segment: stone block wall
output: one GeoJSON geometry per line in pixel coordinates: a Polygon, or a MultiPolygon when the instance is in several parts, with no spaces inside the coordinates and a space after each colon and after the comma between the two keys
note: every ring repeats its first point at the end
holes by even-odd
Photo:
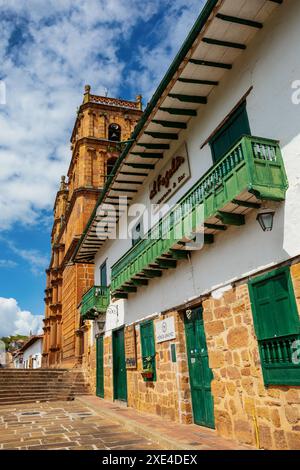
{"type": "MultiPolygon", "coordinates": [[[[203,303],[204,311],[204,321],[208,347],[210,366],[213,372],[212,393],[214,397],[215,422],[217,431],[221,436],[235,439],[241,443],[250,444],[263,449],[300,449],[300,387],[280,386],[273,386],[265,387],[262,374],[258,344],[255,333],[248,288],[248,284],[243,284],[224,293],[221,299],[210,298],[203,303]]],[[[298,308],[300,307],[300,264],[291,267],[291,271],[298,308]]]]}
{"type": "Polygon", "coordinates": [[[113,368],[112,345],[112,336],[107,336],[105,337],[104,338],[104,343],[103,347],[104,351],[104,398],[108,400],[112,401],[114,396],[113,393],[113,368]]]}
{"type": "MultiPolygon", "coordinates": [[[[176,312],[165,315],[175,317],[176,339],[160,343],[156,343],[156,381],[146,383],[141,375],[142,368],[141,343],[139,326],[136,324],[137,366],[136,370],[128,369],[127,374],[128,405],[140,411],[158,415],[172,420],[186,424],[192,422],[192,414],[189,381],[189,376],[186,358],[185,345],[184,325],[180,316],[176,312]],[[176,346],[176,355],[177,361],[172,364],[171,357],[171,345],[173,342],[176,346]]],[[[157,321],[161,321],[162,317],[154,319],[154,326],[157,321]]]]}

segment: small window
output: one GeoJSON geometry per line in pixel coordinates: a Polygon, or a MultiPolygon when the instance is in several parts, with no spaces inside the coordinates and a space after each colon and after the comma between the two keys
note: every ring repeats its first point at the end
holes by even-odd
{"type": "Polygon", "coordinates": [[[218,162],[230,149],[243,135],[251,135],[250,127],[246,107],[246,101],[241,105],[239,106],[237,110],[235,110],[225,123],[211,139],[209,143],[212,151],[212,155],[214,163],[218,162]]]}
{"type": "Polygon", "coordinates": [[[121,128],[118,124],[114,123],[113,123],[109,125],[108,132],[108,138],[110,141],[114,141],[117,142],[121,141],[121,128]]]}
{"type": "Polygon", "coordinates": [[[116,157],[112,157],[107,160],[107,176],[110,176],[116,163],[117,159],[116,157]]]}
{"type": "Polygon", "coordinates": [[[287,268],[282,268],[254,279],[249,282],[249,288],[253,314],[255,330],[259,345],[263,375],[264,377],[265,385],[300,385],[300,363],[298,364],[294,353],[300,338],[300,325],[299,316],[289,269],[287,268]]]}
{"type": "Polygon", "coordinates": [[[149,371],[148,375],[144,376],[144,381],[156,381],[156,359],[154,331],[153,321],[149,321],[141,324],[140,327],[141,346],[142,360],[143,371],[149,371]]]}

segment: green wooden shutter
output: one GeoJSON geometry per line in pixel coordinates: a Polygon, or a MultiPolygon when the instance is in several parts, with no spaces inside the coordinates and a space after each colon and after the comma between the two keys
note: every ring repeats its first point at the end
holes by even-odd
{"type": "Polygon", "coordinates": [[[261,278],[255,279],[250,282],[251,290],[252,294],[251,297],[254,310],[254,318],[257,337],[260,340],[284,336],[299,332],[299,318],[292,285],[289,272],[286,268],[267,275],[261,278]]]}
{"type": "Polygon", "coordinates": [[[155,356],[156,354],[155,349],[155,345],[154,330],[153,321],[149,321],[140,325],[141,347],[142,356],[143,368],[146,368],[148,364],[147,358],[151,358],[151,365],[154,371],[153,379],[143,379],[146,381],[151,381],[156,380],[156,363],[155,356]]]}
{"type": "Polygon", "coordinates": [[[254,279],[249,282],[249,289],[253,314],[255,330],[259,344],[262,368],[264,379],[266,385],[300,385],[300,365],[293,361],[294,344],[300,339],[300,327],[299,316],[292,283],[289,268],[281,268],[265,275],[254,279]]]}
{"type": "Polygon", "coordinates": [[[100,270],[100,285],[103,287],[107,287],[107,265],[106,261],[101,265],[100,270]]]}
{"type": "Polygon", "coordinates": [[[226,122],[222,127],[213,137],[210,142],[211,149],[214,162],[219,161],[236,142],[244,135],[251,135],[251,132],[247,113],[246,108],[246,102],[245,100],[226,122]]]}

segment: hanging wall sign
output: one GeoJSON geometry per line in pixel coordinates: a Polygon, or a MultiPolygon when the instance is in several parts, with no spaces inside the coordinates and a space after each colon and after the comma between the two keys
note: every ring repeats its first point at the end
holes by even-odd
{"type": "Polygon", "coordinates": [[[177,150],[172,157],[161,170],[154,180],[151,184],[149,189],[150,193],[150,198],[151,204],[155,204],[159,206],[171,198],[175,192],[190,178],[190,170],[186,143],[183,143],[177,150]]]}
{"type": "Polygon", "coordinates": [[[125,341],[125,354],[126,368],[129,369],[135,369],[137,366],[136,342],[136,337],[134,324],[125,328],[124,343],[125,341]]]}
{"type": "Polygon", "coordinates": [[[155,323],[155,328],[156,342],[159,343],[166,341],[168,341],[176,338],[175,325],[174,317],[169,317],[155,323]]]}

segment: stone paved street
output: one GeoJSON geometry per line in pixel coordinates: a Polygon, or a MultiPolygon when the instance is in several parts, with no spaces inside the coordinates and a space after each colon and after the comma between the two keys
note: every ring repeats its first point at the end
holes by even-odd
{"type": "Polygon", "coordinates": [[[65,401],[39,404],[31,404],[0,407],[0,449],[37,450],[107,450],[158,449],[157,445],[133,432],[128,431],[121,425],[109,418],[102,417],[90,408],[79,402],[69,402],[65,401]]]}
{"type": "Polygon", "coordinates": [[[62,401],[4,406],[0,406],[0,449],[37,450],[151,450],[214,450],[251,449],[247,446],[239,446],[235,442],[218,437],[214,430],[194,425],[182,425],[149,414],[139,413],[133,409],[103,400],[93,396],[84,396],[72,401],[62,401]]]}

